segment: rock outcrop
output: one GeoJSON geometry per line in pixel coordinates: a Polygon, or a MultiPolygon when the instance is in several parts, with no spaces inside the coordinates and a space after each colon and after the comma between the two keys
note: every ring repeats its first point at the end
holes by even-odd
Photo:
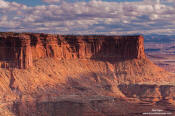
{"type": "Polygon", "coordinates": [[[138,58],[145,58],[143,43],[143,41],[144,41],[142,36],[115,36],[93,35],[87,35],[83,36],[79,35],[59,35],[43,34],[21,33],[0,33],[0,44],[1,48],[0,53],[0,59],[1,67],[8,68],[14,68],[12,67],[21,68],[27,68],[33,65],[33,61],[42,58],[50,57],[54,58],[63,59],[86,59],[107,60],[122,60],[138,58]]]}
{"type": "Polygon", "coordinates": [[[152,63],[144,54],[143,37],[141,36],[120,36],[78,35],[59,35],[43,34],[21,33],[0,33],[0,68],[0,94],[0,115],[5,116],[76,116],[130,116],[141,115],[145,112],[149,112],[153,109],[163,109],[163,113],[170,113],[175,116],[174,106],[175,108],[175,89],[174,85],[175,81],[175,75],[167,72],[152,63]]]}

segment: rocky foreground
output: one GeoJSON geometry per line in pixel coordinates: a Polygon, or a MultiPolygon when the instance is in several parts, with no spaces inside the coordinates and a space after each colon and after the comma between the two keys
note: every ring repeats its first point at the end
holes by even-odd
{"type": "Polygon", "coordinates": [[[167,72],[152,63],[146,56],[144,52],[143,40],[143,36],[114,36],[92,35],[81,36],[67,35],[35,34],[29,33],[0,33],[0,85],[0,115],[5,116],[7,115],[12,116],[138,116],[151,114],[155,113],[159,116],[160,114],[175,115],[175,75],[167,72]]]}

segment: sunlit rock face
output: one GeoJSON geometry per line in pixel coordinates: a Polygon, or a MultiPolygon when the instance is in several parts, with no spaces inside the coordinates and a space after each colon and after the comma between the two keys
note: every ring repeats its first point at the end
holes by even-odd
{"type": "Polygon", "coordinates": [[[141,36],[116,36],[94,35],[57,35],[45,34],[23,33],[0,33],[0,104],[0,115],[5,116],[129,116],[142,115],[143,112],[149,112],[153,109],[158,109],[175,114],[174,108],[175,104],[174,96],[175,94],[174,79],[175,75],[167,72],[152,63],[144,54],[143,37],[141,36]]]}
{"type": "Polygon", "coordinates": [[[143,43],[143,37],[141,36],[116,36],[94,35],[87,35],[83,36],[77,35],[61,35],[41,34],[19,33],[0,33],[0,44],[1,48],[0,53],[0,57],[1,67],[8,68],[14,67],[19,68],[27,68],[33,65],[33,61],[41,58],[45,58],[49,57],[61,59],[90,59],[111,60],[123,60],[137,58],[145,58],[143,43]]]}

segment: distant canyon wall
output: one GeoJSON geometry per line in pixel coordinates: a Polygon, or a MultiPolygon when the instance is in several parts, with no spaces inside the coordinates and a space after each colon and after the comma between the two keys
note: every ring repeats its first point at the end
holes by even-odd
{"type": "Polygon", "coordinates": [[[33,66],[33,61],[42,58],[46,58],[48,57],[62,59],[83,59],[106,60],[121,60],[145,58],[144,47],[144,40],[143,36],[116,36],[94,35],[59,35],[45,34],[39,33],[41,34],[25,33],[0,33],[0,66],[3,68],[27,68],[33,66]]]}

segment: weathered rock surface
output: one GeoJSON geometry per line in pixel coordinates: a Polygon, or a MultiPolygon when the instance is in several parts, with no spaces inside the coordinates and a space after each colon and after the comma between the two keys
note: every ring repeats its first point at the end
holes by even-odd
{"type": "Polygon", "coordinates": [[[54,58],[65,59],[97,59],[104,60],[108,59],[123,60],[137,58],[145,58],[144,50],[143,45],[143,37],[141,36],[111,36],[89,35],[84,36],[76,35],[78,36],[70,35],[55,35],[45,34],[15,33],[0,33],[0,44],[1,48],[0,53],[0,57],[1,67],[10,67],[25,68],[29,67],[33,65],[33,61],[42,58],[50,57],[54,58]]]}
{"type": "Polygon", "coordinates": [[[153,64],[144,54],[143,37],[141,36],[91,36],[55,35],[46,34],[14,33],[0,33],[0,63],[2,68],[0,68],[0,115],[5,116],[85,116],[129,116],[142,115],[143,112],[149,112],[154,108],[163,110],[163,112],[170,112],[174,116],[175,101],[174,97],[175,89],[174,85],[175,81],[175,75],[167,72],[153,64]]]}

